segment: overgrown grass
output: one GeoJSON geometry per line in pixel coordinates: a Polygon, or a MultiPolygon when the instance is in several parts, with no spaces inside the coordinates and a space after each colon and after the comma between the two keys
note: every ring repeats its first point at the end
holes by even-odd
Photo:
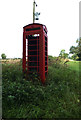
{"type": "Polygon", "coordinates": [[[81,71],[80,67],[81,65],[81,61],[71,61],[67,63],[69,65],[70,69],[75,70],[78,72],[80,72],[81,71]]]}
{"type": "Polygon", "coordinates": [[[79,86],[79,77],[76,71],[74,71],[70,69],[65,65],[58,61],[56,62],[55,62],[51,65],[49,65],[48,72],[48,78],[47,76],[45,85],[42,85],[40,81],[38,80],[36,75],[34,74],[32,79],[25,79],[21,76],[23,76],[21,63],[11,64],[3,64],[3,106],[3,118],[80,118],[80,107],[79,86]]]}

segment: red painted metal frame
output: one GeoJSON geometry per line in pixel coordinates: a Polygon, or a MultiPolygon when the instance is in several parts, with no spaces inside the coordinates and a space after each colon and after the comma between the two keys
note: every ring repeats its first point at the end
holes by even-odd
{"type": "Polygon", "coordinates": [[[42,83],[46,82],[45,81],[45,77],[46,77],[45,73],[49,74],[48,73],[48,43],[47,30],[46,26],[41,24],[33,23],[34,24],[30,24],[24,27],[23,28],[23,72],[26,72],[26,68],[27,68],[27,73],[32,72],[28,69],[31,68],[31,69],[33,68],[37,68],[37,72],[39,73],[42,83]],[[33,35],[35,34],[39,34],[39,37],[38,35],[36,39],[37,41],[37,45],[31,44],[33,45],[29,45],[28,43],[27,47],[30,46],[35,46],[33,47],[37,46],[37,49],[36,50],[29,50],[28,47],[26,51],[26,47],[26,42],[28,41],[28,37],[29,35],[33,35]],[[37,61],[31,61],[29,59],[29,57],[33,58],[31,57],[35,56],[37,57],[37,61]],[[37,51],[37,55],[29,55],[29,53],[31,51],[37,51]],[[29,64],[30,62],[34,63],[36,62],[37,64],[37,66],[29,66],[29,64]],[[27,51],[27,53],[28,55],[26,56],[26,54],[27,51]],[[39,62],[39,66],[38,67],[38,62],[39,62]],[[38,45],[38,41],[39,39],[39,43],[38,45]],[[28,61],[26,61],[26,58],[27,57],[27,60],[28,61]],[[38,50],[39,51],[39,55],[38,52],[38,50]],[[26,65],[26,63],[27,62],[27,66],[26,65]],[[46,56],[45,54],[46,51],[46,56]],[[45,64],[46,61],[46,66],[45,64]],[[46,42],[46,46],[45,44],[46,42]],[[38,49],[39,46],[39,50],[38,49]],[[38,59],[39,56],[39,60],[38,59]],[[39,68],[39,72],[38,70],[39,68]]]}

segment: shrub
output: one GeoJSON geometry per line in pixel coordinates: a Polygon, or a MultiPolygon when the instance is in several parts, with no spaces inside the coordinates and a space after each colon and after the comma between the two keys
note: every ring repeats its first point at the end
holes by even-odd
{"type": "Polygon", "coordinates": [[[14,64],[3,64],[3,86],[2,90],[3,94],[3,118],[45,118],[79,118],[80,114],[79,110],[80,108],[78,105],[80,101],[79,99],[78,90],[79,87],[78,82],[78,76],[76,71],[73,71],[66,66],[65,66],[63,62],[59,57],[58,60],[55,59],[56,62],[52,62],[54,63],[48,67],[48,76],[47,76],[45,85],[42,85],[42,84],[38,78],[37,74],[35,73],[34,73],[26,79],[22,77],[23,73],[22,74],[22,69],[21,62],[19,65],[18,63],[14,64]]]}

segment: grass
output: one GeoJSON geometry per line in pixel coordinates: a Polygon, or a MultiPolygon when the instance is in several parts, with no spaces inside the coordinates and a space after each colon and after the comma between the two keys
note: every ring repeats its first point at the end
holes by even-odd
{"type": "Polygon", "coordinates": [[[47,76],[45,85],[42,85],[40,81],[38,80],[36,75],[34,74],[31,80],[30,77],[27,79],[25,79],[21,76],[23,76],[22,69],[22,65],[19,61],[19,63],[3,63],[3,70],[2,68],[3,76],[2,74],[3,79],[3,83],[2,88],[3,96],[2,101],[3,99],[3,109],[2,114],[3,112],[3,118],[39,118],[53,118],[80,118],[80,105],[79,89],[80,89],[79,82],[78,72],[75,72],[77,71],[70,68],[68,67],[70,66],[64,65],[61,61],[60,63],[59,60],[55,62],[52,63],[54,64],[49,64],[48,71],[48,78],[47,76]]]}
{"type": "Polygon", "coordinates": [[[80,67],[81,65],[81,61],[71,61],[67,63],[71,69],[77,71],[77,72],[81,71],[80,67]]]}
{"type": "MultiPolygon", "coordinates": [[[[81,61],[71,61],[67,63],[68,67],[73,71],[76,71],[79,78],[79,83],[80,83],[81,77],[81,61]]],[[[81,84],[80,84],[80,85],[81,85],[81,84]]]]}

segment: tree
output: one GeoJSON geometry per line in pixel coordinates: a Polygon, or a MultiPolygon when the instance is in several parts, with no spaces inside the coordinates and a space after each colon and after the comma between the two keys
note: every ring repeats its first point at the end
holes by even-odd
{"type": "Polygon", "coordinates": [[[1,55],[2,59],[6,59],[6,56],[3,52],[1,55]]]}
{"type": "Polygon", "coordinates": [[[66,51],[63,49],[60,51],[59,57],[60,55],[60,57],[65,59],[66,57],[67,59],[69,54],[64,52],[66,51]]]}
{"type": "Polygon", "coordinates": [[[75,46],[71,46],[70,48],[70,52],[68,53],[72,54],[77,53],[77,50],[75,46]]]}
{"type": "Polygon", "coordinates": [[[76,55],[78,54],[73,54],[70,58],[74,60],[78,60],[80,58],[76,55]]]}
{"type": "Polygon", "coordinates": [[[80,61],[81,59],[81,36],[78,41],[78,47],[77,45],[78,53],[77,54],[79,58],[80,61]]]}
{"type": "Polygon", "coordinates": [[[72,57],[74,60],[81,60],[81,38],[80,38],[76,40],[76,43],[79,45],[75,46],[71,46],[69,51],[71,51],[68,53],[73,54],[72,57]]]}

